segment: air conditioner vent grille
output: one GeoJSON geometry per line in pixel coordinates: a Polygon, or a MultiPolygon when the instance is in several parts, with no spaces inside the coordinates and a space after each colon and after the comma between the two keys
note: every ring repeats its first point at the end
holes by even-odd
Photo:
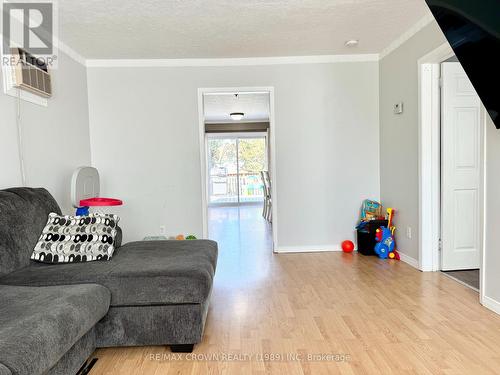
{"type": "Polygon", "coordinates": [[[50,97],[52,94],[51,79],[50,73],[46,66],[42,65],[40,66],[34,65],[30,62],[39,61],[31,55],[21,49],[15,48],[17,49],[13,49],[12,55],[16,57],[15,72],[15,86],[41,96],[46,97],[50,97]]]}

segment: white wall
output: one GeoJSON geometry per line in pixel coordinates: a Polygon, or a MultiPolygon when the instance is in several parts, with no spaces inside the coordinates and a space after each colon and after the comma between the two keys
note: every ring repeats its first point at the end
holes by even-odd
{"type": "Polygon", "coordinates": [[[485,305],[493,309],[500,315],[500,231],[498,227],[500,223],[499,215],[500,205],[500,130],[497,130],[488,116],[486,127],[486,205],[485,250],[485,268],[483,271],[485,275],[485,283],[484,287],[485,293],[485,305]]]}
{"type": "MultiPolygon", "coordinates": [[[[17,108],[17,102],[15,98],[6,95],[0,90],[0,188],[16,186],[20,186],[22,181],[18,154],[16,118],[17,108]]],[[[0,89],[3,90],[3,77],[0,73],[0,89]]]]}
{"type": "Polygon", "coordinates": [[[418,140],[418,79],[417,60],[446,41],[436,22],[434,21],[428,25],[380,61],[380,130],[381,198],[384,206],[396,208],[395,223],[397,227],[396,236],[400,252],[418,261],[419,233],[419,209],[418,140]],[[393,113],[393,104],[404,101],[404,113],[397,115],[393,113]],[[406,236],[407,227],[410,227],[412,232],[411,239],[406,236]]]}
{"type": "MultiPolygon", "coordinates": [[[[26,169],[26,178],[27,186],[47,188],[54,196],[65,212],[69,213],[73,211],[70,201],[70,182],[72,171],[78,166],[90,164],[90,148],[86,75],[86,68],[60,52],[58,69],[53,70],[53,95],[47,108],[23,101],[20,105],[20,119],[22,127],[23,151],[26,169]]],[[[6,95],[0,91],[0,188],[18,186],[22,184],[18,154],[16,118],[17,108],[17,99],[6,95]]]]}
{"type": "Polygon", "coordinates": [[[88,77],[91,138],[93,164],[100,170],[104,195],[124,198],[125,204],[120,210],[126,240],[136,240],[159,232],[159,225],[165,225],[168,234],[202,232],[201,174],[199,159],[197,89],[203,87],[271,86],[275,88],[277,188],[278,204],[278,247],[289,250],[320,248],[336,248],[343,239],[352,238],[361,201],[366,198],[379,199],[378,62],[354,62],[350,63],[223,67],[164,67],[88,68],[88,77]]]}
{"type": "MultiPolygon", "coordinates": [[[[380,151],[381,169],[381,198],[386,205],[392,205],[399,209],[395,220],[400,232],[397,237],[399,250],[418,261],[418,202],[418,87],[417,60],[445,42],[445,38],[436,23],[434,21],[380,61],[380,127],[381,147],[380,151]],[[398,101],[404,101],[406,111],[401,115],[393,115],[391,106],[398,101]],[[405,226],[413,227],[413,235],[411,240],[405,237],[405,226]]],[[[499,252],[500,237],[498,213],[500,209],[500,153],[500,131],[496,129],[488,116],[486,126],[486,145],[485,246],[484,250],[485,266],[483,270],[485,282],[483,286],[485,297],[483,304],[500,313],[500,250],[499,252]]]]}

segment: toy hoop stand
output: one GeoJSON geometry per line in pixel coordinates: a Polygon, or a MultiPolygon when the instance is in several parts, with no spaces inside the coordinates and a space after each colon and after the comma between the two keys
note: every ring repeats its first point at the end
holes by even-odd
{"type": "Polygon", "coordinates": [[[96,168],[90,167],[80,167],[74,171],[71,182],[71,198],[72,204],[76,209],[76,216],[89,215],[89,207],[97,207],[118,206],[123,205],[123,201],[119,199],[99,197],[100,191],[100,181],[99,174],[96,168]]]}

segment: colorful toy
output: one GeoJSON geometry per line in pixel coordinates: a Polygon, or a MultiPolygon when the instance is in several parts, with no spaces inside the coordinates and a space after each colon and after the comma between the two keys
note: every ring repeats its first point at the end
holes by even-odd
{"type": "Polygon", "coordinates": [[[353,242],[349,240],[344,240],[341,245],[342,249],[345,253],[351,253],[354,249],[354,244],[353,242]]]}
{"type": "Polygon", "coordinates": [[[99,207],[120,206],[124,203],[120,199],[100,197],[100,178],[97,169],[90,167],[78,167],[73,173],[71,183],[71,198],[72,204],[76,209],[76,216],[85,216],[89,214],[89,207],[99,207]]]}
{"type": "Polygon", "coordinates": [[[363,201],[360,213],[360,218],[358,223],[355,229],[358,230],[362,230],[369,224],[371,220],[380,219],[384,219],[382,215],[382,205],[378,202],[367,199],[363,201]]]}
{"type": "Polygon", "coordinates": [[[388,227],[380,227],[376,232],[376,239],[377,243],[375,246],[375,253],[382,259],[391,259],[400,260],[400,256],[396,249],[396,245],[394,233],[396,228],[393,224],[393,219],[395,211],[392,207],[387,209],[388,221],[388,227]]]}
{"type": "Polygon", "coordinates": [[[397,246],[395,236],[395,232],[396,228],[393,224],[393,220],[395,212],[396,211],[392,208],[388,208],[387,210],[388,218],[388,226],[391,230],[392,236],[394,243],[394,250],[390,253],[389,254],[389,258],[391,259],[400,260],[400,256],[397,250],[396,251],[397,246]]]}
{"type": "Polygon", "coordinates": [[[393,226],[392,224],[393,218],[395,211],[393,208],[387,208],[388,220],[388,228],[392,228],[393,226]]]}
{"type": "Polygon", "coordinates": [[[378,202],[366,199],[362,203],[360,219],[362,222],[370,220],[379,218],[382,214],[382,205],[378,202]]]}
{"type": "Polygon", "coordinates": [[[171,237],[171,239],[180,240],[195,240],[197,239],[195,235],[191,234],[185,236],[182,234],[178,234],[177,236],[173,237],[171,237]]]}
{"type": "Polygon", "coordinates": [[[393,250],[393,251],[389,253],[389,259],[400,260],[400,256],[397,250],[393,250]]]}
{"type": "Polygon", "coordinates": [[[375,246],[375,253],[382,259],[386,259],[389,257],[389,253],[393,252],[395,244],[394,245],[394,240],[392,235],[392,231],[388,228],[384,227],[380,227],[376,232],[376,237],[377,243],[375,246]]]}

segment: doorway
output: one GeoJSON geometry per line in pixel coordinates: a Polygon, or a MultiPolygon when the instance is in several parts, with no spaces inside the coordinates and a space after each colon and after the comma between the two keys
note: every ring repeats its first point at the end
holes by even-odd
{"type": "Polygon", "coordinates": [[[484,109],[467,76],[456,59],[450,46],[446,43],[419,60],[420,150],[419,154],[420,168],[420,233],[419,264],[421,271],[439,271],[461,283],[479,292],[481,302],[483,297],[482,282],[483,255],[484,177],[484,109]]]}
{"type": "Polygon", "coordinates": [[[275,166],[274,95],[273,88],[238,88],[220,89],[199,89],[200,151],[202,172],[203,216],[204,237],[218,241],[221,250],[228,249],[234,254],[247,250],[252,243],[259,244],[262,251],[268,253],[273,251],[277,236],[275,166]]]}

